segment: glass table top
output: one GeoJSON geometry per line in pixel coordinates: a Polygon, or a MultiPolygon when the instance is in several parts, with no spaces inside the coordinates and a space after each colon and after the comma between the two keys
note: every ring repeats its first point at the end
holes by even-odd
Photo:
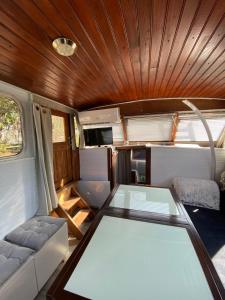
{"type": "Polygon", "coordinates": [[[152,299],[163,300],[169,299],[178,300],[209,300],[213,299],[211,292],[186,228],[144,222],[119,218],[104,216],[100,222],[74,271],[70,277],[64,289],[72,293],[94,300],[103,300],[107,299],[112,300],[118,299],[129,300],[135,300],[139,299],[146,300],[152,299]]]}
{"type": "Polygon", "coordinates": [[[163,188],[148,187],[140,186],[124,185],[120,185],[115,194],[109,206],[111,207],[120,208],[130,209],[149,212],[166,214],[169,215],[179,215],[179,211],[169,189],[163,188]]]}

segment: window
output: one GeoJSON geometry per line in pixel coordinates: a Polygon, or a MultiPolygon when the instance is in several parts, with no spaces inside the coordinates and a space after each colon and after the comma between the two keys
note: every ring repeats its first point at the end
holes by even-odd
{"type": "Polygon", "coordinates": [[[8,97],[0,96],[0,157],[5,157],[14,156],[18,154],[22,151],[23,145],[22,133],[21,116],[21,111],[17,103],[12,99],[8,97]]]}
{"type": "Polygon", "coordinates": [[[52,115],[52,127],[53,143],[57,143],[64,142],[66,141],[65,132],[65,124],[64,117],[60,116],[52,115]]]}
{"type": "MultiPolygon", "coordinates": [[[[175,141],[182,141],[180,142],[187,141],[195,141],[197,142],[208,141],[208,137],[205,129],[202,123],[199,119],[193,117],[189,117],[189,119],[180,117],[182,118],[181,119],[178,124],[175,141]]],[[[225,116],[216,117],[206,117],[206,120],[210,129],[212,136],[214,141],[217,141],[222,131],[225,126],[225,116]]]]}
{"type": "Polygon", "coordinates": [[[128,118],[127,123],[127,135],[128,141],[169,141],[170,139],[172,127],[172,116],[159,116],[161,117],[154,116],[144,117],[128,118]]]}

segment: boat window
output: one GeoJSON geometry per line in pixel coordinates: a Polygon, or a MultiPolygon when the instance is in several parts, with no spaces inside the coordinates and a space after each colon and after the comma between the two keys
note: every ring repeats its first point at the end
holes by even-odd
{"type": "Polygon", "coordinates": [[[128,141],[134,141],[132,142],[143,141],[169,141],[170,139],[172,127],[172,116],[165,116],[160,117],[154,116],[152,117],[128,118],[127,123],[127,135],[128,141]]]}
{"type": "Polygon", "coordinates": [[[11,97],[0,96],[0,157],[7,157],[14,156],[18,154],[22,151],[23,147],[23,143],[22,126],[21,118],[22,114],[19,106],[11,97]]]}
{"type": "MultiPolygon", "coordinates": [[[[194,141],[199,142],[204,141],[208,141],[208,137],[204,127],[201,121],[197,119],[183,119],[181,118],[178,124],[175,141],[188,141],[186,142],[194,141]]],[[[216,117],[206,118],[209,127],[214,141],[217,141],[225,126],[225,116],[219,116],[221,117],[216,117]]]]}
{"type": "Polygon", "coordinates": [[[66,139],[65,134],[65,124],[64,117],[55,115],[52,115],[52,133],[53,143],[56,143],[65,142],[66,139]]]}

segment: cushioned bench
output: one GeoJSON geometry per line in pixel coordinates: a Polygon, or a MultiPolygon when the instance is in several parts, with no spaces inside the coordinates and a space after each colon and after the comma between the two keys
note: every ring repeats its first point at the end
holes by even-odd
{"type": "Polygon", "coordinates": [[[50,216],[38,216],[29,220],[14,230],[5,237],[5,241],[0,241],[0,300],[32,300],[37,294],[55,270],[60,263],[65,257],[68,251],[68,239],[67,224],[65,219],[49,217],[50,216]]]}
{"type": "Polygon", "coordinates": [[[34,299],[38,292],[35,271],[33,256],[34,252],[33,250],[15,245],[1,240],[0,243],[0,300],[29,300],[34,299]]]}
{"type": "Polygon", "coordinates": [[[25,223],[20,226],[7,235],[5,239],[8,241],[21,246],[30,248],[36,251],[34,257],[34,261],[37,279],[38,290],[40,290],[55,270],[56,268],[66,255],[68,251],[68,239],[67,224],[65,219],[61,218],[57,218],[46,216],[38,216],[29,220],[25,223]]]}
{"type": "Polygon", "coordinates": [[[13,274],[18,270],[21,266],[34,252],[32,249],[21,247],[14,245],[2,240],[0,240],[0,286],[13,274]]]}
{"type": "Polygon", "coordinates": [[[41,249],[44,244],[48,241],[50,237],[58,231],[65,223],[65,219],[61,218],[55,218],[47,216],[38,216],[29,220],[25,223],[18,227],[6,236],[5,239],[8,241],[18,245],[30,248],[37,251],[41,249]]]}
{"type": "Polygon", "coordinates": [[[173,185],[176,191],[179,198],[183,203],[195,206],[203,207],[212,209],[219,210],[220,200],[220,194],[218,185],[215,181],[195,178],[175,177],[173,180],[173,185]]]}

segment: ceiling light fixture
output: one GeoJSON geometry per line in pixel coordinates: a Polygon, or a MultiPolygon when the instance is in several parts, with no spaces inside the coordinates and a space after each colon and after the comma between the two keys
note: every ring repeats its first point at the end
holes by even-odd
{"type": "Polygon", "coordinates": [[[52,45],[56,52],[60,55],[65,56],[69,56],[73,55],[77,46],[76,43],[69,39],[64,37],[58,37],[60,38],[56,38],[52,43],[52,45]]]}

